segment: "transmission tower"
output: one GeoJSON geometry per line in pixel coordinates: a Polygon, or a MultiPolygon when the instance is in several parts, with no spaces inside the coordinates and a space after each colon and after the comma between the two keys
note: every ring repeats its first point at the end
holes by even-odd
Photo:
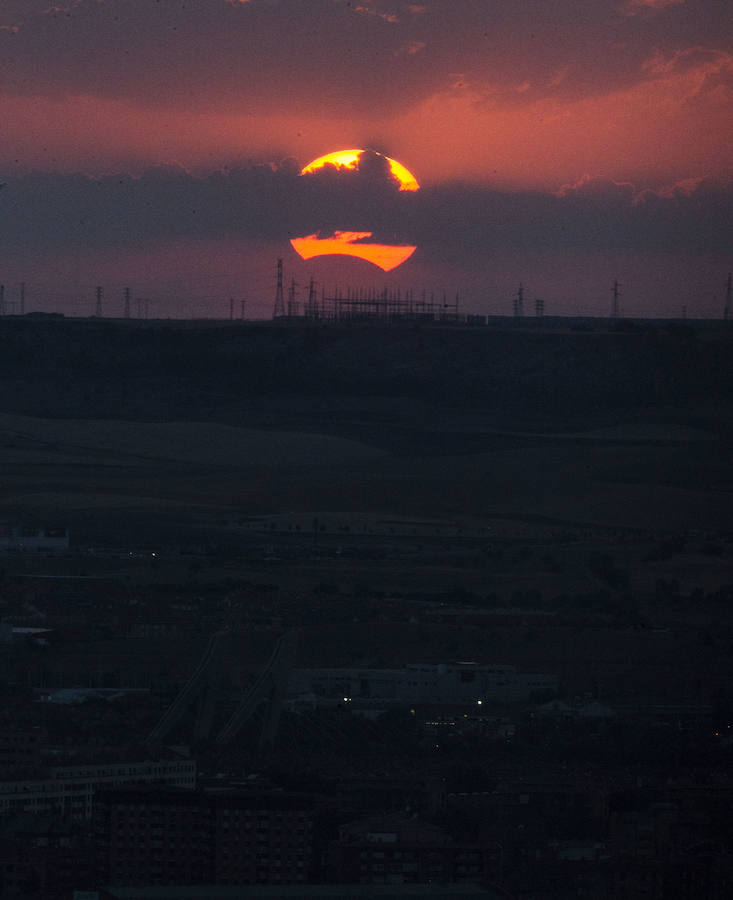
{"type": "Polygon", "coordinates": [[[26,283],[22,281],[20,285],[19,304],[19,312],[22,317],[25,313],[25,303],[26,283]]]}
{"type": "Polygon", "coordinates": [[[95,317],[103,317],[102,298],[102,287],[97,285],[96,290],[96,294],[95,317]]]}
{"type": "Polygon", "coordinates": [[[285,315],[285,311],[283,291],[283,262],[282,258],[278,258],[277,265],[277,282],[276,295],[273,312],[273,319],[280,317],[285,315]]]}
{"type": "Polygon", "coordinates": [[[535,314],[537,318],[542,318],[544,314],[544,300],[537,298],[535,301],[535,314]]]}
{"type": "Polygon", "coordinates": [[[613,283],[612,292],[613,297],[612,301],[611,318],[616,319],[619,317],[620,313],[619,299],[620,295],[620,283],[615,279],[613,283]]]}
{"type": "Polygon", "coordinates": [[[726,297],[724,309],[724,319],[729,321],[733,316],[733,308],[732,285],[732,276],[730,272],[728,275],[726,285],[726,297]]]}
{"type": "Polygon", "coordinates": [[[523,315],[523,304],[524,292],[523,285],[520,283],[518,291],[513,303],[513,313],[515,318],[521,318],[523,315]]]}
{"type": "Polygon", "coordinates": [[[4,316],[6,312],[5,308],[4,289],[4,284],[0,284],[0,316],[4,316]]]}
{"type": "Polygon", "coordinates": [[[124,318],[129,320],[130,316],[130,307],[131,293],[129,287],[125,287],[124,292],[124,318]]]}

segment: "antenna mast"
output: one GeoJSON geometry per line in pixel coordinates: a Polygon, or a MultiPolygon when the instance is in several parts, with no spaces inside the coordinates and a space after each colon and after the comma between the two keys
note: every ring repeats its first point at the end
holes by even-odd
{"type": "Polygon", "coordinates": [[[273,312],[273,319],[280,317],[285,315],[285,311],[283,291],[283,262],[282,258],[278,258],[277,263],[277,282],[276,295],[273,312]]]}
{"type": "Polygon", "coordinates": [[[318,309],[316,287],[312,275],[309,282],[309,291],[307,305],[308,311],[308,315],[313,318],[318,318],[318,309]]]}
{"type": "Polygon", "coordinates": [[[611,315],[612,319],[617,319],[620,314],[619,298],[621,284],[615,279],[613,283],[612,291],[613,297],[611,315]]]}
{"type": "Polygon", "coordinates": [[[523,284],[520,283],[518,291],[513,303],[513,313],[515,318],[521,318],[523,315],[523,305],[524,291],[523,284]]]}

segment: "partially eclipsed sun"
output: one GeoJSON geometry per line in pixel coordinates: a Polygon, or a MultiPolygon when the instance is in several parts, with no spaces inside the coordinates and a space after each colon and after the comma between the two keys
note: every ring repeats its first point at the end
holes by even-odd
{"type": "MultiPolygon", "coordinates": [[[[364,150],[360,149],[352,149],[333,152],[320,157],[309,163],[301,170],[301,174],[314,172],[328,164],[335,166],[354,170],[358,168],[359,159],[364,150]]],[[[415,191],[419,189],[419,184],[413,175],[401,164],[393,159],[373,151],[376,156],[384,157],[389,165],[390,172],[399,182],[400,190],[415,191]]]]}
{"type": "MultiPolygon", "coordinates": [[[[370,231],[335,231],[324,236],[319,232],[301,237],[291,239],[291,245],[304,260],[320,255],[335,254],[355,256],[374,264],[386,272],[394,269],[411,256],[416,249],[415,245],[375,243],[369,240],[374,234],[370,231]]],[[[314,160],[301,170],[301,175],[313,173],[328,165],[349,170],[358,170],[361,155],[367,151],[358,149],[331,152],[314,160]]],[[[388,162],[390,174],[399,182],[399,191],[416,191],[420,188],[417,180],[403,165],[391,158],[374,153],[388,162]]]]}

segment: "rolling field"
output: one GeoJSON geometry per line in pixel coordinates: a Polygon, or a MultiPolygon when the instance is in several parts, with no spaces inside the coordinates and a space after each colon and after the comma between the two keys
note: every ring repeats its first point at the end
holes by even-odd
{"type": "Polygon", "coordinates": [[[732,477],[727,462],[733,442],[730,389],[733,379],[732,335],[710,329],[697,341],[653,333],[532,333],[428,329],[332,327],[289,329],[261,324],[232,328],[131,322],[5,320],[0,325],[6,349],[0,368],[0,513],[8,520],[28,518],[69,522],[76,534],[130,530],[163,531],[176,519],[206,527],[253,516],[335,513],[358,520],[359,515],[431,517],[489,527],[539,527],[539,523],[666,532],[727,530],[732,477]]]}
{"type": "MultiPolygon", "coordinates": [[[[303,634],[303,661],[382,665],[465,656],[561,673],[568,684],[581,683],[591,669],[622,686],[629,659],[649,655],[649,686],[673,682],[676,658],[697,666],[700,633],[725,634],[729,615],[712,596],[733,582],[730,504],[733,481],[729,462],[733,448],[733,335],[713,333],[692,344],[657,334],[468,334],[449,330],[286,329],[260,324],[242,328],[174,327],[162,323],[0,322],[8,350],[0,365],[0,522],[68,525],[74,553],[62,558],[10,553],[2,561],[8,575],[109,578],[123,585],[209,587],[220,598],[238,584],[254,606],[269,604],[303,634]],[[637,634],[640,615],[680,630],[674,641],[646,627],[637,634]],[[674,582],[683,599],[657,604],[658,585],[674,582]],[[695,591],[711,594],[704,609],[687,600],[695,591]],[[504,608],[523,610],[514,624],[502,622],[504,608]],[[471,623],[476,611],[487,616],[481,627],[471,623]],[[593,622],[593,640],[583,630],[586,619],[593,622]]],[[[179,675],[191,666],[175,638],[166,643],[170,671],[179,675]]],[[[128,666],[128,636],[96,648],[100,662],[111,653],[128,666]]],[[[191,654],[204,638],[191,632],[191,654]]],[[[146,665],[154,672],[159,659],[149,656],[146,665]]]]}

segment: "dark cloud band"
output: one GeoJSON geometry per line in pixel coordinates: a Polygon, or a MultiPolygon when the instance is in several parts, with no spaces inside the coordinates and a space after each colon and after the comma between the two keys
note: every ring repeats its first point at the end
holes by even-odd
{"type": "Polygon", "coordinates": [[[97,177],[37,173],[9,179],[0,194],[0,240],[8,252],[19,246],[60,251],[69,246],[112,247],[182,237],[209,239],[280,240],[320,231],[325,234],[338,230],[372,231],[375,239],[433,248],[437,256],[456,261],[494,250],[605,250],[721,252],[731,247],[733,183],[710,179],[663,191],[636,191],[633,186],[600,179],[586,179],[557,193],[495,191],[470,184],[448,184],[410,192],[399,191],[391,180],[374,173],[323,171],[301,178],[289,161],[282,166],[257,166],[198,177],[172,165],[150,169],[137,178],[128,175],[97,177]]]}

